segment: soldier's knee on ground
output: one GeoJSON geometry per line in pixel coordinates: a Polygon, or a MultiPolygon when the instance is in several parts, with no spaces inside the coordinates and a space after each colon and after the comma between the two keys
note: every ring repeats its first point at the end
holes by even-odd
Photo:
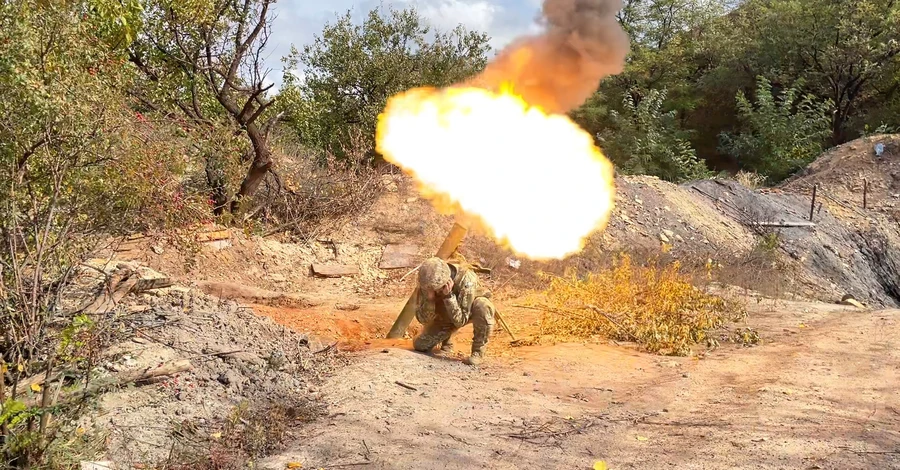
{"type": "Polygon", "coordinates": [[[414,339],[413,345],[415,350],[421,352],[428,352],[432,350],[437,344],[441,342],[440,338],[436,338],[432,336],[426,335],[420,335],[414,339]]]}

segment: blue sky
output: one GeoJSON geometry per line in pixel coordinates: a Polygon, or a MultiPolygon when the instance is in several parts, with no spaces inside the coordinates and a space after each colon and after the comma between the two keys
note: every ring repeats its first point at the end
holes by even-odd
{"type": "Polygon", "coordinates": [[[397,8],[413,6],[434,26],[442,30],[449,30],[461,23],[470,29],[486,32],[492,38],[491,45],[496,50],[507,44],[516,37],[536,31],[535,19],[539,12],[541,0],[337,0],[323,1],[301,0],[279,0],[275,5],[276,18],[273,25],[273,33],[270,39],[267,64],[271,68],[270,79],[280,85],[282,72],[281,58],[288,54],[292,43],[299,48],[312,41],[315,35],[319,34],[326,23],[335,21],[336,16],[351,10],[355,17],[362,18],[367,12],[381,4],[386,8],[390,6],[397,8]]]}

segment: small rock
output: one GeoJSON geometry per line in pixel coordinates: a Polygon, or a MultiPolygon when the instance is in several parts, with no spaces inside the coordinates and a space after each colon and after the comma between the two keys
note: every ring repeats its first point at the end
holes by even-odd
{"type": "Polygon", "coordinates": [[[670,239],[664,233],[660,233],[659,236],[660,240],[664,243],[670,243],[670,239]]]}
{"type": "Polygon", "coordinates": [[[682,376],[684,378],[688,378],[689,376],[689,374],[687,373],[683,373],[682,376]]]}
{"type": "Polygon", "coordinates": [[[670,230],[663,230],[663,232],[667,237],[672,238],[675,236],[674,232],[673,232],[670,230]]]}
{"type": "Polygon", "coordinates": [[[147,344],[148,342],[147,340],[141,337],[138,337],[136,336],[131,338],[131,341],[138,344],[147,344]]]}
{"type": "Polygon", "coordinates": [[[229,377],[228,377],[226,373],[220,373],[217,378],[217,381],[222,384],[226,386],[230,385],[231,381],[229,377]]]}
{"type": "Polygon", "coordinates": [[[384,349],[380,352],[385,353],[389,353],[389,350],[388,349],[384,349]]]}
{"type": "Polygon", "coordinates": [[[155,245],[151,247],[152,252],[158,255],[160,255],[164,252],[163,248],[157,245],[155,245]]]}
{"type": "Polygon", "coordinates": [[[406,199],[407,204],[408,203],[412,203],[416,201],[417,201],[418,198],[416,197],[410,197],[406,199]]]}
{"type": "Polygon", "coordinates": [[[678,241],[680,242],[684,242],[684,240],[681,236],[676,234],[674,238],[678,241]]]}

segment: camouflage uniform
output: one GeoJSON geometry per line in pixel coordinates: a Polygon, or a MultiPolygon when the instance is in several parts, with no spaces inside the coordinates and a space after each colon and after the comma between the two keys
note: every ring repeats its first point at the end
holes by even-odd
{"type": "Polygon", "coordinates": [[[438,294],[431,302],[423,291],[419,293],[416,311],[416,319],[425,326],[424,331],[414,341],[414,347],[417,351],[426,352],[430,351],[440,343],[444,352],[452,347],[452,335],[463,326],[471,322],[474,330],[471,355],[468,363],[479,363],[494,326],[495,307],[490,300],[491,292],[481,285],[476,274],[466,262],[444,262],[434,258],[426,261],[420,269],[419,285],[422,290],[433,290],[445,284],[447,280],[452,279],[453,285],[450,295],[442,299],[438,294]]]}

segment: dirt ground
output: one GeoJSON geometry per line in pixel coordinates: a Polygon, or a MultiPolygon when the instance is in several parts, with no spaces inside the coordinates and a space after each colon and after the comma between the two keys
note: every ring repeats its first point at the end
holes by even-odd
{"type": "MultiPolygon", "coordinates": [[[[263,461],[260,468],[282,469],[290,462],[300,462],[304,468],[330,468],[351,465],[366,468],[589,468],[599,459],[614,469],[726,469],[810,469],[900,468],[900,311],[864,311],[823,304],[765,302],[755,307],[749,325],[760,330],[766,342],[756,347],[723,346],[700,359],[662,357],[641,353],[625,345],[591,344],[560,344],[511,348],[506,334],[494,336],[492,361],[478,369],[465,366],[456,358],[434,357],[410,351],[409,342],[370,341],[369,348],[350,354],[352,363],[320,388],[329,406],[329,416],[304,429],[291,450],[263,461]]],[[[520,310],[507,309],[511,323],[527,323],[520,310]]],[[[461,339],[471,335],[469,327],[461,332],[461,339]]]]}
{"type": "Polygon", "coordinates": [[[435,357],[411,351],[411,339],[421,326],[413,321],[407,339],[383,339],[415,284],[409,269],[378,269],[386,244],[413,244],[420,260],[434,252],[453,220],[436,214],[406,179],[390,177],[389,187],[366,214],[339,224],[330,234],[304,239],[286,233],[268,237],[232,230],[227,238],[191,247],[163,233],[135,237],[102,254],[146,266],[173,278],[175,287],[127,298],[113,317],[124,333],[101,368],[109,373],[187,358],[194,368],[164,383],[128,388],[104,395],[83,425],[107,436],[108,457],[120,463],[164,461],[187,427],[196,430],[189,440],[208,440],[239,403],[287,403],[304,417],[291,424],[286,448],[257,463],[256,468],[282,469],[293,463],[306,468],[588,468],[601,459],[612,469],[875,469],[900,468],[900,310],[889,309],[900,303],[900,235],[894,218],[894,158],[900,155],[900,137],[890,137],[884,159],[874,161],[868,150],[879,137],[842,147],[823,156],[809,171],[777,188],[753,191],[729,180],[700,181],[678,186],[648,177],[618,178],[616,207],[606,230],[591,237],[582,253],[562,262],[539,263],[521,259],[475,232],[468,235],[460,252],[494,271],[482,276],[518,338],[534,338],[541,313],[516,306],[542,285],[540,272],[595,271],[623,250],[663,261],[717,265],[717,281],[742,287],[752,310],[744,326],[758,330],[763,342],[752,348],[728,343],[686,359],[646,354],[631,345],[597,340],[578,343],[530,342],[516,347],[499,327],[489,346],[489,362],[476,369],[461,363],[471,340],[471,326],[460,331],[455,357],[435,357]],[[775,229],[778,243],[760,256],[761,237],[748,214],[773,222],[802,222],[807,215],[807,188],[815,182],[826,197],[813,225],[775,229]],[[322,279],[310,272],[313,263],[355,265],[358,275],[322,279]],[[874,209],[856,208],[857,180],[864,176],[872,181],[874,209]],[[872,309],[843,308],[835,303],[848,292],[872,309]],[[838,170],[854,168],[850,182],[838,170]]]}

